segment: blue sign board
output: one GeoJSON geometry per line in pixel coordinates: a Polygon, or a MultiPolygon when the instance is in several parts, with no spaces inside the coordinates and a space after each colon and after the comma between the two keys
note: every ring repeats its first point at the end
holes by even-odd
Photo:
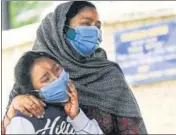
{"type": "Polygon", "coordinates": [[[145,25],[138,27],[125,29],[118,31],[116,31],[114,35],[114,39],[116,51],[116,62],[119,64],[123,71],[128,82],[132,85],[144,84],[149,83],[171,79],[176,79],[176,20],[169,20],[171,21],[166,21],[153,24],[145,25]]]}

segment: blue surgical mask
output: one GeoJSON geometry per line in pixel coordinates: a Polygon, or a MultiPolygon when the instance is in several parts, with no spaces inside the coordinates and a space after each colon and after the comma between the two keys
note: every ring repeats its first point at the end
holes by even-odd
{"type": "Polygon", "coordinates": [[[66,33],[66,38],[68,42],[69,40],[70,45],[80,54],[83,56],[89,56],[93,53],[95,52],[95,51],[98,47],[102,40],[102,34],[100,30],[101,29],[99,29],[95,26],[78,26],[74,28],[70,28],[70,26],[68,30],[66,33]]]}
{"type": "Polygon", "coordinates": [[[40,97],[45,101],[48,103],[60,103],[67,102],[69,99],[68,93],[67,89],[69,80],[69,74],[63,70],[60,75],[59,78],[52,82],[50,84],[46,86],[41,88],[39,92],[40,97]]]}

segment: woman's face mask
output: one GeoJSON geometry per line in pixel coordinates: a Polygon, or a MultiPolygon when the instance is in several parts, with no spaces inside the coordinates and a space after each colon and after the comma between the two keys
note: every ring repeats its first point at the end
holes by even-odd
{"type": "Polygon", "coordinates": [[[95,52],[95,51],[98,47],[102,40],[102,34],[100,29],[99,29],[95,26],[76,26],[75,28],[71,28],[69,27],[68,31],[66,33],[66,38],[68,42],[69,40],[70,45],[80,54],[83,56],[89,56],[93,53],[95,52]]]}

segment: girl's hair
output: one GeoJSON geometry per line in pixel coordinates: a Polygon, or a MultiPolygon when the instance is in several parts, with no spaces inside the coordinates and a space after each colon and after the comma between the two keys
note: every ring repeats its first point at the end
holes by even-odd
{"type": "Polygon", "coordinates": [[[95,5],[90,2],[86,1],[74,1],[67,13],[66,15],[66,19],[65,23],[64,32],[68,31],[67,30],[67,26],[71,25],[70,24],[70,20],[74,17],[81,11],[85,8],[88,7],[88,8],[92,8],[96,9],[95,5]]]}
{"type": "Polygon", "coordinates": [[[34,89],[32,84],[31,75],[31,70],[34,63],[36,59],[43,57],[51,58],[52,60],[57,61],[56,59],[51,56],[47,54],[42,52],[43,53],[28,51],[30,52],[26,52],[18,61],[15,67],[14,75],[15,79],[15,83],[14,88],[22,91],[23,90],[25,91],[32,90],[34,89]]]}

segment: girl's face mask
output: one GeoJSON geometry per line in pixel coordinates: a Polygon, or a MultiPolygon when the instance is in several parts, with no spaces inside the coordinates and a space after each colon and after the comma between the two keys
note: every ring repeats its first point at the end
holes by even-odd
{"type": "Polygon", "coordinates": [[[44,87],[41,88],[39,92],[40,97],[45,101],[48,103],[61,103],[66,102],[70,99],[69,98],[67,89],[69,80],[69,75],[68,73],[64,71],[64,68],[61,74],[60,74],[59,78],[52,82],[48,85],[44,87]]]}
{"type": "Polygon", "coordinates": [[[66,33],[66,38],[70,43],[70,44],[77,52],[83,56],[89,56],[93,53],[95,52],[95,51],[98,47],[102,40],[102,35],[101,30],[96,27],[98,26],[78,26],[74,28],[70,28],[70,26],[68,30],[66,33]]]}

